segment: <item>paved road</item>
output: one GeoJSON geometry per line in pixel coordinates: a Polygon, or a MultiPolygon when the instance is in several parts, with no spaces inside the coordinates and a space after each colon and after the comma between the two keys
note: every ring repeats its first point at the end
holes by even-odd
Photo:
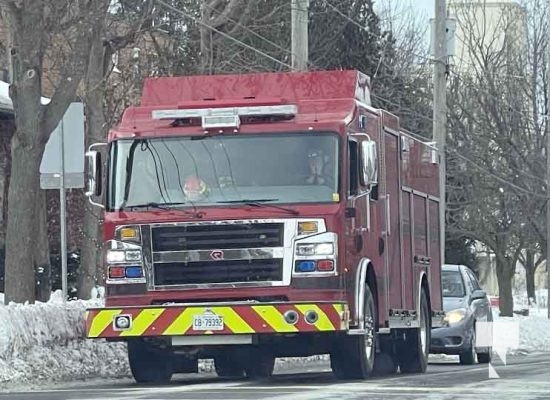
{"type": "Polygon", "coordinates": [[[482,399],[529,400],[550,398],[550,354],[532,354],[527,356],[509,357],[507,366],[497,361],[493,366],[501,379],[489,379],[488,365],[463,366],[447,361],[431,362],[427,374],[411,375],[394,375],[361,382],[342,382],[334,380],[326,364],[311,365],[292,369],[279,370],[273,378],[258,382],[220,379],[211,374],[189,375],[176,376],[170,385],[155,387],[140,386],[128,380],[90,382],[0,394],[0,399],[27,400],[146,400],[161,399],[234,400],[238,399],[311,400],[340,399],[344,400],[423,399],[433,400],[482,399]]]}

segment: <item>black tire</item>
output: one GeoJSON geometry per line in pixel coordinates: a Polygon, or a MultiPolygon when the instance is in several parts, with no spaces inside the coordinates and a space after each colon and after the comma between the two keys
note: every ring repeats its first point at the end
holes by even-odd
{"type": "Polygon", "coordinates": [[[368,332],[364,335],[342,337],[331,354],[331,366],[334,376],[338,379],[346,380],[355,379],[365,379],[372,375],[375,362],[376,348],[376,323],[377,313],[374,298],[370,287],[367,285],[365,289],[364,309],[365,327],[368,332]]]}
{"type": "Polygon", "coordinates": [[[489,351],[486,353],[477,353],[477,359],[480,364],[486,364],[491,362],[492,358],[492,348],[489,348],[489,351]]]}
{"type": "Polygon", "coordinates": [[[426,295],[423,289],[420,300],[420,313],[419,318],[420,324],[420,328],[406,330],[405,340],[398,344],[398,351],[396,355],[398,360],[401,373],[425,373],[427,366],[429,351],[429,346],[431,339],[431,314],[429,309],[426,295]]]}
{"type": "Polygon", "coordinates": [[[395,360],[392,353],[386,352],[380,352],[376,354],[375,361],[373,369],[372,376],[382,376],[394,374],[398,371],[398,364],[395,360]]]}
{"type": "Polygon", "coordinates": [[[460,364],[465,365],[472,365],[474,364],[476,359],[475,342],[475,330],[473,330],[471,334],[471,338],[470,343],[466,349],[465,350],[459,354],[459,358],[460,364]]]}
{"type": "Polygon", "coordinates": [[[191,358],[187,357],[184,355],[174,355],[173,368],[173,373],[198,373],[198,359],[193,357],[191,358]]]}
{"type": "Polygon", "coordinates": [[[246,375],[249,379],[262,379],[271,377],[273,375],[275,363],[275,357],[271,353],[259,348],[252,350],[249,354],[248,361],[244,367],[244,371],[246,375]]]}
{"type": "Polygon", "coordinates": [[[156,384],[168,383],[171,379],[173,371],[173,362],[174,354],[169,350],[156,348],[145,342],[141,341],[128,341],[128,357],[131,371],[134,378],[137,383],[156,384]]]}
{"type": "Polygon", "coordinates": [[[227,353],[222,353],[214,358],[215,371],[219,377],[230,378],[242,378],[246,375],[244,369],[238,359],[236,359],[227,353]]]}

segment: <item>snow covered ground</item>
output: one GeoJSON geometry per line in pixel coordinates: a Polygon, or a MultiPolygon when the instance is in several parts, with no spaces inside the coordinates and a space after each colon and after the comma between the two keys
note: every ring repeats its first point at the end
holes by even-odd
{"type": "MultiPolygon", "coordinates": [[[[57,291],[48,303],[38,303],[34,305],[4,304],[3,294],[0,293],[0,384],[45,381],[49,382],[82,379],[126,377],[130,376],[125,345],[120,343],[110,343],[100,340],[84,340],[84,312],[87,307],[101,304],[101,300],[62,302],[57,291]]],[[[509,349],[512,354],[523,354],[533,352],[550,352],[550,321],[547,317],[547,309],[536,306],[530,307],[530,316],[499,317],[497,308],[493,310],[496,321],[507,322],[517,322],[519,326],[519,344],[509,349]]],[[[307,358],[290,358],[278,360],[277,364],[280,369],[289,365],[299,365],[328,359],[325,355],[307,358]]],[[[213,366],[211,361],[200,361],[200,371],[213,371],[213,366]]],[[[515,309],[527,308],[518,297],[515,309]]]]}

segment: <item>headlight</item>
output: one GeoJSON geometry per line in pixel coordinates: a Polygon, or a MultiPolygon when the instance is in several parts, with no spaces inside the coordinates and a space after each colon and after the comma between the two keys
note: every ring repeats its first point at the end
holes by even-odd
{"type": "Polygon", "coordinates": [[[334,255],[334,243],[323,243],[309,244],[305,243],[303,244],[296,244],[296,255],[301,256],[324,255],[334,255]]]}
{"type": "Polygon", "coordinates": [[[115,263],[136,262],[141,261],[141,250],[116,250],[108,249],[106,252],[106,259],[107,263],[111,264],[115,263]]]}
{"type": "Polygon", "coordinates": [[[467,314],[467,310],[463,308],[459,308],[461,309],[457,309],[447,312],[446,313],[444,320],[448,325],[452,325],[456,324],[460,322],[465,318],[467,314]]]}

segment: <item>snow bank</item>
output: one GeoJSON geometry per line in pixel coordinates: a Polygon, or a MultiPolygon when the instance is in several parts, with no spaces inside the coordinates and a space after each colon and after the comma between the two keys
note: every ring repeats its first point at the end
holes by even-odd
{"type": "Polygon", "coordinates": [[[48,303],[39,303],[32,305],[11,304],[0,307],[0,382],[27,382],[39,380],[57,381],[61,380],[96,377],[108,377],[129,376],[125,345],[120,343],[110,343],[100,340],[84,340],[84,317],[86,307],[97,305],[99,301],[76,301],[63,303],[56,293],[48,303]]]}
{"type": "Polygon", "coordinates": [[[514,346],[509,349],[509,353],[516,354],[535,352],[550,352],[550,320],[547,316],[548,308],[536,307],[529,307],[529,316],[514,315],[514,317],[502,317],[498,316],[498,309],[493,309],[493,313],[495,321],[501,321],[507,323],[519,323],[519,346],[514,346]]]}

